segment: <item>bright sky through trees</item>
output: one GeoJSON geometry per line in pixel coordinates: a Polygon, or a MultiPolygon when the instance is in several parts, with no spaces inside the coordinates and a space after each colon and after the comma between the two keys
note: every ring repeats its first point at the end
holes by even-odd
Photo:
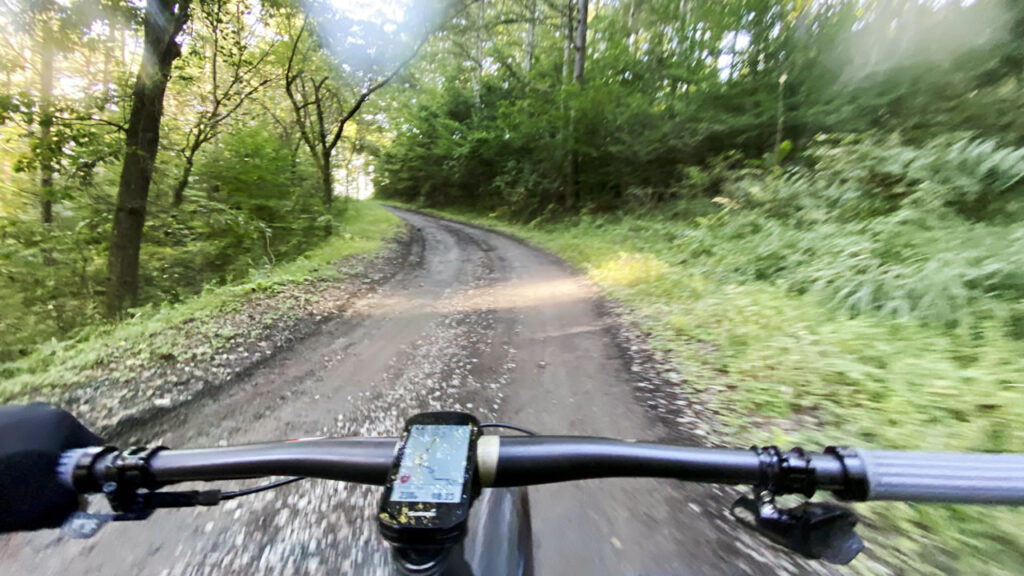
{"type": "Polygon", "coordinates": [[[406,0],[367,0],[363,1],[341,0],[331,0],[331,4],[341,13],[355,20],[364,20],[376,22],[383,22],[388,21],[397,22],[401,21],[410,3],[406,0]]]}

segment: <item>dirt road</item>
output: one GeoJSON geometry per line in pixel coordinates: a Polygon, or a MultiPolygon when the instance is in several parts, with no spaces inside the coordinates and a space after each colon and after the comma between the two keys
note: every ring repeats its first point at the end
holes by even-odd
{"type": "MultiPolygon", "coordinates": [[[[462,409],[550,433],[587,434],[659,440],[670,435],[635,394],[633,376],[591,286],[553,257],[497,234],[404,211],[395,211],[415,227],[412,250],[400,273],[310,338],[269,362],[246,380],[141,431],[144,440],[176,447],[212,446],[328,434],[397,435],[405,416],[427,409],[462,409]]],[[[372,517],[379,491],[318,481],[308,481],[213,509],[159,512],[149,522],[109,525],[92,541],[66,541],[55,531],[5,539],[1,555],[4,574],[58,575],[101,574],[387,574],[387,562],[372,517]]],[[[757,544],[722,514],[731,496],[671,481],[617,480],[531,488],[537,574],[722,574],[802,572],[807,568],[775,550],[757,544]],[[769,551],[774,558],[771,564],[761,563],[769,551]]]]}

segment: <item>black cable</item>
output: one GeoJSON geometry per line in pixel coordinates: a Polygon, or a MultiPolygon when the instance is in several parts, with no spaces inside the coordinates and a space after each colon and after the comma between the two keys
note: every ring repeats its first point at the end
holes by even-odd
{"type": "Polygon", "coordinates": [[[478,426],[482,429],[487,428],[502,428],[514,430],[530,436],[536,436],[537,433],[526,428],[514,425],[503,423],[493,422],[491,423],[485,423],[478,426]]]}
{"type": "Polygon", "coordinates": [[[255,487],[231,492],[226,492],[221,494],[221,501],[229,500],[240,497],[245,496],[277,488],[305,479],[305,477],[292,477],[255,487]]]}

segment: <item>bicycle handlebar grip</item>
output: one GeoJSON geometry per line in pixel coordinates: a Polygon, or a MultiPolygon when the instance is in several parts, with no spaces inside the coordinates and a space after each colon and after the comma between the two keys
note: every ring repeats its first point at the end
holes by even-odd
{"type": "Polygon", "coordinates": [[[868,483],[868,500],[889,500],[975,504],[1024,504],[1024,454],[982,454],[857,450],[857,455],[863,463],[868,483]]]}

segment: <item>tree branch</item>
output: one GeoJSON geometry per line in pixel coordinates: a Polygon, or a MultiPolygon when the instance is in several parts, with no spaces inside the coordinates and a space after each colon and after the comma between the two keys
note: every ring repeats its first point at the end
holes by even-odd
{"type": "Polygon", "coordinates": [[[54,115],[53,119],[58,122],[69,124],[103,126],[108,126],[114,128],[123,133],[127,130],[126,125],[101,118],[90,118],[86,119],[72,118],[54,115]]]}
{"type": "Polygon", "coordinates": [[[362,92],[353,105],[340,121],[338,127],[328,149],[333,150],[340,140],[346,123],[354,117],[365,103],[374,93],[388,84],[409,64],[417,57],[419,52],[433,34],[427,33],[420,41],[409,56],[398,64],[392,72],[362,92]]]}
{"type": "MultiPolygon", "coordinates": [[[[317,148],[311,136],[308,132],[305,119],[305,113],[308,103],[301,104],[295,93],[295,85],[302,77],[295,75],[295,58],[308,22],[308,14],[304,19],[291,48],[285,73],[285,90],[291,104],[296,117],[296,124],[298,128],[301,140],[308,146],[315,163],[319,166],[320,160],[314,152],[317,148]]],[[[305,92],[300,82],[300,89],[305,92]]]]}

